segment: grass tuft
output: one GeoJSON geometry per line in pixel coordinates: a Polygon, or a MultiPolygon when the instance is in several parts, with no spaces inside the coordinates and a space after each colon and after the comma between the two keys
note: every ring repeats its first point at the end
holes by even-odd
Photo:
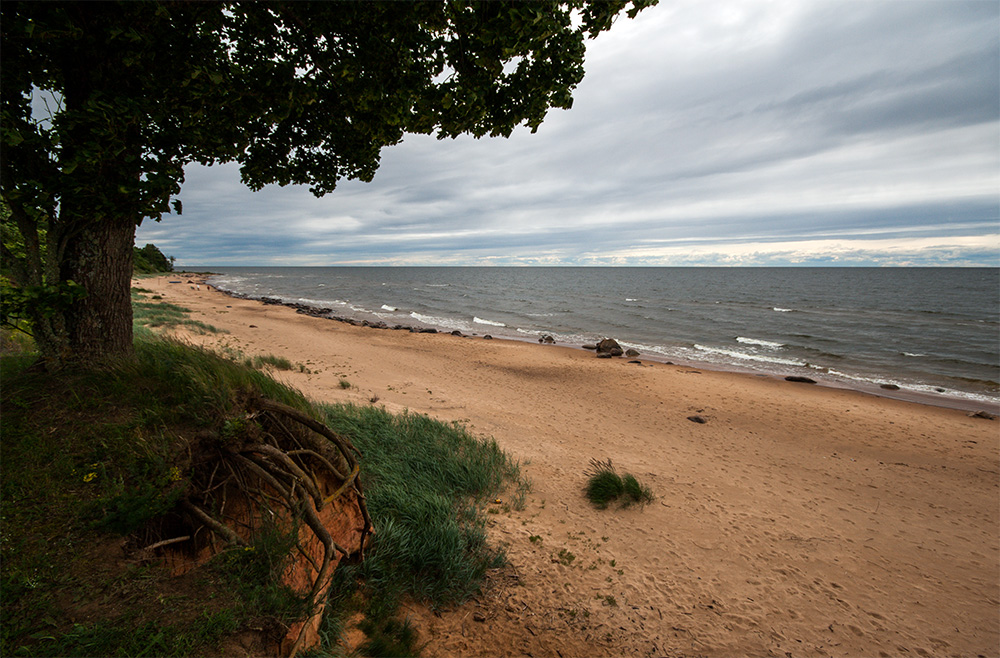
{"type": "Polygon", "coordinates": [[[251,368],[262,369],[266,367],[271,367],[277,370],[289,371],[293,369],[293,366],[289,359],[272,355],[259,355],[252,357],[248,357],[244,360],[244,364],[251,368]]]}
{"type": "Polygon", "coordinates": [[[601,509],[606,509],[610,503],[619,500],[622,507],[626,507],[634,503],[645,504],[654,500],[654,495],[649,487],[642,485],[632,474],[618,475],[610,458],[605,461],[593,459],[587,472],[588,480],[585,489],[585,495],[591,503],[601,509]]]}

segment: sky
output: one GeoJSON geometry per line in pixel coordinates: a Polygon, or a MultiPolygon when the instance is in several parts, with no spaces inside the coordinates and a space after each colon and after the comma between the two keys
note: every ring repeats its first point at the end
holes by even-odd
{"type": "Polygon", "coordinates": [[[665,0],[631,20],[623,15],[609,32],[588,43],[585,80],[576,89],[572,110],[552,110],[535,135],[521,127],[509,139],[414,136],[382,151],[382,164],[372,183],[342,181],[333,193],[317,200],[305,186],[271,187],[252,193],[239,182],[238,165],[189,166],[181,192],[184,214],[146,222],[138,229],[136,244],[154,243],[183,266],[455,265],[718,266],[1000,266],[1000,2],[948,0],[737,1],[665,0]]]}

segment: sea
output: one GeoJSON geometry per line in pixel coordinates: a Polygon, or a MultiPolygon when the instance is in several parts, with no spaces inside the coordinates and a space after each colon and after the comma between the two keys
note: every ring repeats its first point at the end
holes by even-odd
{"type": "Polygon", "coordinates": [[[249,298],[273,298],[326,310],[333,317],[482,336],[536,342],[549,335],[559,344],[578,348],[607,336],[640,352],[640,359],[767,375],[807,377],[825,385],[870,391],[893,397],[911,397],[948,406],[1000,407],[1000,268],[832,268],[480,267],[215,267],[209,282],[223,291],[249,298]]]}

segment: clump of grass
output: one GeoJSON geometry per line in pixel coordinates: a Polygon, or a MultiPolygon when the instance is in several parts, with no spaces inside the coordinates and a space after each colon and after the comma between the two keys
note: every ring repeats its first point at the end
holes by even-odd
{"type": "Polygon", "coordinates": [[[368,639],[358,647],[358,653],[363,656],[378,658],[406,658],[419,655],[421,649],[417,645],[418,633],[408,619],[402,621],[392,618],[380,622],[376,622],[370,619],[363,620],[358,627],[367,635],[368,639]]]}
{"type": "Polygon", "coordinates": [[[269,366],[277,370],[292,370],[293,366],[290,360],[286,358],[273,355],[257,355],[252,357],[248,357],[244,360],[244,364],[251,368],[262,369],[269,366]]]}
{"type": "Polygon", "coordinates": [[[627,473],[623,476],[618,474],[610,458],[605,461],[592,459],[590,467],[586,473],[588,480],[585,490],[585,494],[590,502],[601,509],[606,509],[611,502],[618,500],[623,508],[635,503],[644,504],[652,501],[654,497],[649,487],[643,485],[632,475],[627,473]]]}

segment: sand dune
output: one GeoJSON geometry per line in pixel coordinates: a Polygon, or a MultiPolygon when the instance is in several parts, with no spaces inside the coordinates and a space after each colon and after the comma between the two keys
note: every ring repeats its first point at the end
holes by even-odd
{"type": "Polygon", "coordinates": [[[192,316],[230,333],[187,337],[194,343],[286,357],[314,372],[276,374],[316,400],[380,404],[465,423],[476,433],[491,436],[520,461],[534,486],[521,512],[497,504],[490,532],[507,546],[511,567],[493,574],[485,594],[457,609],[434,613],[416,604],[410,610],[433,656],[580,656],[603,655],[678,656],[997,656],[1000,646],[1000,422],[969,416],[967,411],[940,408],[763,377],[657,364],[595,359],[592,353],[563,347],[363,328],[297,314],[292,309],[230,298],[175,276],[141,281],[141,285],[193,310],[192,316]],[[581,494],[590,459],[609,459],[650,486],[658,499],[643,508],[595,510],[581,494]],[[696,413],[708,422],[690,422],[696,413]]]}

